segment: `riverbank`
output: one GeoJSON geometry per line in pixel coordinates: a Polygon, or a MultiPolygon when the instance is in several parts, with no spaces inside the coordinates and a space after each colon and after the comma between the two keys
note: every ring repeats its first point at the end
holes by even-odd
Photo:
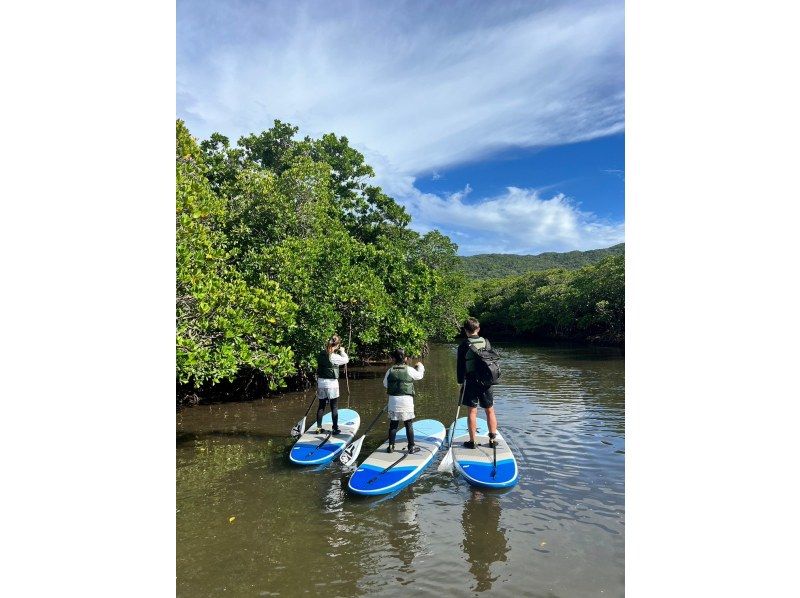
{"type": "MultiPolygon", "coordinates": [[[[285,386],[279,389],[271,389],[268,378],[256,370],[249,370],[242,373],[233,380],[204,385],[197,389],[190,384],[176,384],[176,409],[180,410],[186,407],[244,401],[248,402],[263,399],[277,399],[292,393],[313,391],[315,382],[312,375],[296,375],[287,379],[285,386]]],[[[619,351],[618,355],[624,358],[624,339],[620,343],[598,341],[590,342],[583,339],[560,339],[536,338],[510,334],[503,334],[495,331],[486,335],[494,344],[501,343],[518,348],[545,349],[554,349],[579,352],[613,350],[619,351]]],[[[373,377],[378,370],[391,363],[389,357],[377,357],[362,359],[348,366],[348,376],[351,381],[373,377]]],[[[462,339],[456,338],[448,342],[439,342],[432,346],[450,346],[454,348],[462,339]]],[[[424,349],[422,359],[428,358],[431,345],[427,344],[424,349]]],[[[343,394],[345,389],[344,368],[340,382],[343,394]]]]}
{"type": "MultiPolygon", "coordinates": [[[[279,389],[271,388],[269,379],[258,370],[245,370],[232,380],[223,380],[216,384],[206,383],[198,388],[190,384],[176,383],[176,410],[191,406],[243,401],[252,401],[268,398],[279,398],[283,395],[311,390],[316,386],[313,373],[296,374],[287,378],[283,387],[279,389]]],[[[349,380],[356,380],[371,376],[375,368],[386,367],[392,361],[386,356],[376,357],[359,359],[348,365],[347,371],[349,380]]],[[[344,368],[340,368],[341,386],[345,389],[344,368]]],[[[428,344],[422,354],[427,355],[428,344]]]]}
{"type": "Polygon", "coordinates": [[[584,346],[603,347],[613,347],[624,349],[625,343],[624,334],[611,333],[597,334],[579,334],[571,336],[550,336],[538,334],[521,334],[510,331],[495,331],[489,335],[488,331],[485,335],[493,341],[517,343],[546,347],[559,345],[580,347],[584,346]]]}

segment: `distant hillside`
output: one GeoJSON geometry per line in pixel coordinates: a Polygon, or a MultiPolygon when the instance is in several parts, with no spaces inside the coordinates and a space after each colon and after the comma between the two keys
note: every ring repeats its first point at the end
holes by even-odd
{"type": "Polygon", "coordinates": [[[464,257],[460,257],[461,263],[468,276],[475,279],[501,278],[531,271],[541,271],[556,268],[562,268],[572,270],[597,262],[608,256],[624,254],[624,242],[608,248],[585,251],[574,251],[561,253],[553,252],[548,252],[536,255],[499,254],[482,254],[464,257]]]}

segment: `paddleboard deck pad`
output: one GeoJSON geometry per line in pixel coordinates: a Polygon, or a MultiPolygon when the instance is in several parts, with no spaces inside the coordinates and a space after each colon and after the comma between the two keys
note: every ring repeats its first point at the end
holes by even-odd
{"type": "Polygon", "coordinates": [[[323,434],[316,434],[316,419],[312,424],[299,438],[291,450],[289,457],[291,462],[300,465],[317,465],[329,463],[339,455],[349,441],[353,439],[360,425],[360,417],[356,411],[349,409],[338,409],[338,422],[341,433],[336,435],[331,435],[332,425],[332,417],[330,413],[325,414],[322,419],[323,434]]]}
{"type": "Polygon", "coordinates": [[[489,446],[488,428],[486,420],[477,418],[477,428],[475,440],[476,449],[469,449],[464,447],[462,443],[469,440],[467,417],[461,417],[456,422],[452,445],[453,459],[456,470],[472,485],[488,488],[506,488],[515,485],[518,480],[518,470],[516,461],[510,448],[498,430],[496,437],[497,445],[496,450],[489,446]]]}
{"type": "Polygon", "coordinates": [[[412,424],[414,432],[416,446],[420,447],[420,451],[409,455],[407,448],[407,439],[404,427],[399,430],[396,437],[395,447],[393,453],[387,453],[388,439],[366,459],[361,464],[349,479],[348,488],[354,493],[368,496],[393,493],[413,483],[433,460],[444,440],[446,432],[444,425],[440,422],[432,419],[417,420],[412,424]]]}

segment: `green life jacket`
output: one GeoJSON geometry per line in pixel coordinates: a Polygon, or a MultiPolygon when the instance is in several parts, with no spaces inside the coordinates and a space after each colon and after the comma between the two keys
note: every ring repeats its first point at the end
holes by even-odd
{"type": "Polygon", "coordinates": [[[387,380],[387,393],[394,396],[409,395],[413,397],[415,393],[413,381],[410,374],[408,373],[406,365],[395,365],[390,370],[387,380]]]}
{"type": "Polygon", "coordinates": [[[318,356],[318,361],[317,374],[318,378],[335,379],[339,379],[339,366],[335,365],[331,362],[330,357],[326,350],[323,349],[318,356]]]}
{"type": "MultiPolygon", "coordinates": [[[[476,356],[474,352],[470,350],[467,350],[465,358],[465,373],[467,374],[474,373],[475,369],[475,362],[476,356]]],[[[486,347],[486,340],[482,337],[467,337],[467,339],[472,346],[476,349],[481,349],[486,347]]]]}

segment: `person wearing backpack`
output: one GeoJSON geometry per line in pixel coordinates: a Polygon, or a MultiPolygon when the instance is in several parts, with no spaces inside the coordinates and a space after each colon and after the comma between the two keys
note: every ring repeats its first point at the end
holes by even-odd
{"type": "Polygon", "coordinates": [[[495,374],[493,381],[490,370],[479,355],[485,351],[494,353],[488,340],[480,336],[480,323],[476,318],[470,317],[462,324],[467,337],[459,344],[457,352],[457,381],[461,386],[461,404],[468,408],[468,425],[470,440],[464,442],[464,448],[476,449],[475,438],[477,426],[477,411],[478,405],[485,410],[489,433],[489,446],[494,446],[497,429],[497,421],[493,405],[494,398],[491,385],[499,375],[499,369],[495,374]]]}

